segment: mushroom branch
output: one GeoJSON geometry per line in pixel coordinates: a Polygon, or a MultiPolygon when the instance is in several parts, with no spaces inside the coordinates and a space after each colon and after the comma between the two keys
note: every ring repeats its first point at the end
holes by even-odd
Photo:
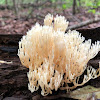
{"type": "Polygon", "coordinates": [[[66,28],[67,30],[68,24],[69,22],[66,20],[64,16],[60,16],[56,15],[56,17],[52,17],[54,16],[50,14],[47,14],[44,20],[44,24],[42,27],[41,25],[37,23],[33,26],[31,30],[28,31],[26,35],[22,37],[21,41],[19,41],[19,44],[18,55],[22,64],[28,68],[29,68],[29,72],[27,74],[29,82],[28,87],[31,92],[37,91],[39,88],[40,86],[41,88],[41,93],[44,97],[45,96],[49,94],[52,94],[52,90],[58,91],[57,90],[59,89],[68,91],[84,84],[90,80],[91,79],[98,78],[96,77],[100,76],[100,69],[98,68],[97,70],[92,67],[93,66],[88,66],[87,64],[89,60],[95,57],[100,50],[100,42],[98,41],[93,44],[91,43],[91,39],[87,40],[82,36],[80,35],[82,34],[75,30],[71,31],[70,29],[65,35],[66,28]],[[84,82],[80,83],[80,77],[84,72],[86,69],[88,74],[84,75],[83,81],[84,82]],[[72,82],[73,86],[68,85],[72,82]]]}

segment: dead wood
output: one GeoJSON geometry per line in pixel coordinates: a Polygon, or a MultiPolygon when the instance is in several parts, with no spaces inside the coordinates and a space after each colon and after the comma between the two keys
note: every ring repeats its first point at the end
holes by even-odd
{"type": "MultiPolygon", "coordinates": [[[[8,61],[8,62],[12,61],[14,63],[8,64],[4,64],[3,62],[0,66],[0,100],[33,100],[52,100],[74,100],[72,99],[66,98],[66,91],[62,91],[58,90],[57,92],[53,91],[53,94],[48,96],[44,97],[40,95],[40,90],[36,91],[37,92],[31,93],[28,89],[28,80],[27,75],[28,69],[26,67],[22,66],[19,59],[17,55],[18,47],[18,43],[22,36],[23,35],[0,35],[0,60],[8,61]]],[[[97,40],[99,40],[100,42],[100,28],[95,28],[97,29],[87,29],[77,30],[83,34],[86,38],[87,39],[91,38],[93,42],[97,40]]],[[[92,67],[96,68],[98,67],[98,63],[100,60],[100,51],[99,53],[94,59],[90,60],[88,64],[94,66],[92,67]]],[[[96,87],[100,87],[100,77],[94,80],[90,80],[86,85],[88,84],[96,87]]]]}
{"type": "Polygon", "coordinates": [[[95,19],[91,19],[80,23],[76,25],[70,26],[69,26],[67,30],[71,29],[71,30],[83,27],[84,26],[95,23],[100,21],[100,18],[93,18],[95,19]]]}

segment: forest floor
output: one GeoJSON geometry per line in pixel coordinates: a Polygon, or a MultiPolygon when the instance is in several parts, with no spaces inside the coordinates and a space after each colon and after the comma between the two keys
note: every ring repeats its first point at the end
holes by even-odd
{"type": "MultiPolygon", "coordinates": [[[[80,8],[81,13],[80,11],[80,13],[76,13],[75,15],[72,15],[72,13],[71,9],[62,10],[56,9],[55,10],[50,8],[43,8],[41,9],[35,9],[32,13],[32,17],[28,18],[27,13],[30,12],[26,9],[23,10],[25,11],[20,11],[20,18],[17,18],[13,12],[12,10],[6,10],[8,9],[2,10],[0,10],[0,34],[26,34],[27,31],[37,22],[41,24],[43,24],[43,20],[46,14],[47,15],[49,13],[56,15],[56,14],[65,16],[68,21],[70,22],[69,25],[69,26],[76,25],[79,23],[80,23],[87,20],[92,19],[96,16],[95,15],[91,13],[87,13],[89,12],[85,10],[86,9],[80,8]]],[[[83,28],[91,28],[100,27],[100,22],[92,24],[82,27],[83,28]]]]}

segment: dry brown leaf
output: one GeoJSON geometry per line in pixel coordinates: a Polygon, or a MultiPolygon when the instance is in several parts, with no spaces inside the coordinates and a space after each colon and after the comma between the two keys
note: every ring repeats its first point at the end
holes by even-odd
{"type": "Polygon", "coordinates": [[[75,90],[68,95],[69,98],[77,99],[82,100],[95,100],[100,99],[100,88],[96,88],[91,86],[88,86],[75,90]]]}

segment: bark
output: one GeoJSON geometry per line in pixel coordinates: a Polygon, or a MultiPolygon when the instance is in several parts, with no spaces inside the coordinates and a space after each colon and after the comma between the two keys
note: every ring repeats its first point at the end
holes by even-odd
{"type": "Polygon", "coordinates": [[[72,8],[73,6],[72,11],[73,15],[77,14],[76,13],[76,0],[73,0],[73,4],[72,8]]]}
{"type": "MultiPolygon", "coordinates": [[[[47,100],[45,99],[52,100],[58,99],[56,100],[74,100],[72,99],[66,98],[66,91],[62,91],[58,90],[59,91],[53,91],[53,94],[50,96],[48,96],[44,97],[40,95],[40,89],[37,91],[33,93],[31,93],[28,89],[28,80],[27,75],[28,69],[26,67],[22,66],[19,59],[17,55],[18,49],[18,43],[22,36],[23,35],[0,35],[0,60],[6,61],[10,62],[11,61],[13,62],[10,64],[1,64],[0,67],[0,100],[47,100]]],[[[99,40],[100,42],[100,28],[95,28],[97,29],[87,29],[77,30],[82,33],[82,35],[86,37],[86,39],[87,39],[91,38],[94,43],[95,40],[99,40]]],[[[96,68],[98,67],[98,63],[100,60],[100,51],[99,53],[94,59],[90,60],[88,64],[91,65],[96,68]]],[[[88,84],[93,86],[100,87],[100,78],[97,78],[97,79],[89,81],[87,84],[88,86],[88,84]]]]}

